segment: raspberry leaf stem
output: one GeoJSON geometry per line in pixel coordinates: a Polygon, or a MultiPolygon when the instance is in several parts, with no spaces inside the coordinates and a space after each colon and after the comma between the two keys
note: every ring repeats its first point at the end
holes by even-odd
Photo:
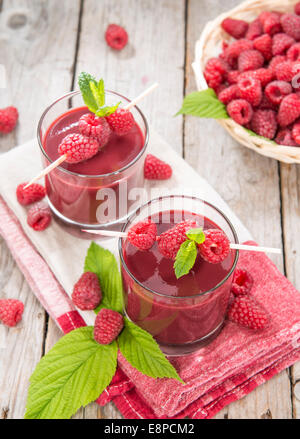
{"type": "Polygon", "coordinates": [[[110,383],[116,371],[118,346],[115,341],[108,345],[101,345],[94,340],[92,326],[77,329],[62,337],[55,345],[40,361],[30,379],[30,384],[27,401],[27,407],[25,415],[25,419],[69,419],[80,407],[85,406],[96,399],[110,383]]]}
{"type": "Polygon", "coordinates": [[[118,343],[121,353],[134,368],[146,375],[153,378],[173,378],[184,384],[183,380],[181,379],[176,370],[161,351],[158,345],[151,335],[133,323],[128,319],[124,317],[124,328],[118,338],[118,343]]]}
{"type": "Polygon", "coordinates": [[[213,89],[209,88],[205,90],[193,92],[186,96],[185,97],[181,108],[176,114],[176,116],[180,114],[186,114],[204,118],[225,119],[229,118],[225,105],[218,99],[216,94],[213,89]]]}
{"type": "Polygon", "coordinates": [[[195,241],[188,239],[182,243],[177,253],[174,264],[174,269],[177,279],[184,275],[188,274],[192,267],[194,266],[197,255],[197,246],[195,241]]]}

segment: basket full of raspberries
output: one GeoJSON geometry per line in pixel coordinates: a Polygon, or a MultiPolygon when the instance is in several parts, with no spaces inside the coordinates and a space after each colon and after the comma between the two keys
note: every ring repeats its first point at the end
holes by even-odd
{"type": "Polygon", "coordinates": [[[248,0],[232,10],[219,16],[213,21],[208,23],[196,45],[196,57],[193,65],[199,91],[186,96],[180,113],[206,117],[216,118],[237,141],[261,154],[288,163],[300,163],[300,2],[289,0],[282,1],[276,0],[248,0]]]}

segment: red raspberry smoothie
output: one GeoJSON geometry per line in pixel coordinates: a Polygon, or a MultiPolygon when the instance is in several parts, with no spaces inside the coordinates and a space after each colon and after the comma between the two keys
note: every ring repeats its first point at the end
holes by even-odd
{"type": "MultiPolygon", "coordinates": [[[[119,210],[119,199],[120,183],[127,183],[127,191],[135,187],[143,187],[144,180],[143,173],[143,160],[138,160],[134,165],[128,166],[142,153],[145,143],[145,136],[136,122],[130,132],[120,137],[112,131],[108,142],[94,157],[79,163],[69,163],[65,162],[46,177],[46,188],[49,201],[58,212],[72,222],[77,223],[91,225],[99,224],[99,215],[97,218],[97,210],[104,200],[99,198],[99,189],[110,188],[114,191],[116,200],[116,219],[123,215],[119,210]],[[60,167],[70,172],[63,172],[60,167]],[[118,172],[129,166],[124,171],[118,172]]],[[[79,133],[78,122],[80,117],[84,114],[89,113],[88,107],[78,107],[70,110],[60,116],[50,125],[42,139],[43,148],[50,159],[54,162],[59,156],[58,147],[65,136],[72,134],[79,133]]]]}
{"type": "MultiPolygon", "coordinates": [[[[215,264],[206,262],[198,253],[195,265],[189,273],[177,279],[173,269],[174,260],[163,257],[156,242],[150,250],[141,251],[126,240],[123,243],[121,253],[123,257],[122,272],[127,316],[134,322],[152,334],[160,345],[165,353],[172,354],[188,353],[194,351],[197,343],[201,346],[210,339],[210,334],[216,335],[222,326],[229,300],[232,277],[232,270],[236,254],[232,250],[223,262],[215,264]]],[[[220,229],[215,223],[205,217],[184,211],[184,219],[196,221],[204,230],[211,229],[220,229]]],[[[155,214],[151,216],[152,221],[156,223],[158,235],[173,227],[176,223],[174,219],[176,211],[170,211],[170,223],[162,223],[160,214],[155,214]]]]}

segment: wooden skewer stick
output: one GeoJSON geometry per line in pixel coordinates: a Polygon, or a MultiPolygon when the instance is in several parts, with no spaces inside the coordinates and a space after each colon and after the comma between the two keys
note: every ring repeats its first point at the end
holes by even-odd
{"type": "Polygon", "coordinates": [[[62,163],[66,160],[67,156],[65,153],[64,155],[60,156],[57,160],[52,163],[47,167],[45,168],[28,183],[24,188],[25,189],[40,179],[45,176],[62,163]]]}
{"type": "MultiPolygon", "coordinates": [[[[65,154],[60,157],[54,162],[44,169],[29,182],[24,188],[25,189],[35,182],[39,180],[44,177],[50,172],[66,160],[67,156],[66,154],[65,154]]],[[[149,94],[156,88],[160,85],[156,82],[142,93],[125,106],[124,109],[129,111],[132,107],[133,107],[140,101],[149,94]]]]}
{"type": "MultiPolygon", "coordinates": [[[[231,249],[247,251],[260,252],[269,253],[280,254],[282,253],[281,249],[275,248],[265,247],[261,247],[252,245],[248,245],[238,244],[231,243],[230,246],[231,249]]],[[[127,237],[127,233],[123,232],[107,230],[92,230],[82,229],[83,232],[99,235],[111,237],[121,238],[125,238],[127,237]]]]}

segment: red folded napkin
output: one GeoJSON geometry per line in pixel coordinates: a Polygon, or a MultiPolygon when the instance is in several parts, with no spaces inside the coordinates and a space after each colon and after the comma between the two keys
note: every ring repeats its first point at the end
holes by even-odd
{"type": "MultiPolygon", "coordinates": [[[[193,418],[211,418],[226,405],[241,398],[276,374],[300,359],[300,294],[293,286],[278,270],[266,255],[252,252],[241,252],[238,265],[250,271],[254,279],[254,284],[251,294],[265,307],[270,317],[270,325],[264,331],[255,331],[227,322],[222,332],[212,343],[195,354],[190,356],[171,359],[186,384],[182,385],[174,380],[166,379],[152,379],[138,372],[119,354],[119,368],[111,384],[100,396],[97,401],[101,406],[112,400],[126,419],[183,418],[187,416],[193,418]]],[[[81,326],[85,323],[43,259],[35,249],[24,233],[17,219],[0,197],[0,233],[6,241],[26,279],[39,300],[64,333],[81,326]]]]}

